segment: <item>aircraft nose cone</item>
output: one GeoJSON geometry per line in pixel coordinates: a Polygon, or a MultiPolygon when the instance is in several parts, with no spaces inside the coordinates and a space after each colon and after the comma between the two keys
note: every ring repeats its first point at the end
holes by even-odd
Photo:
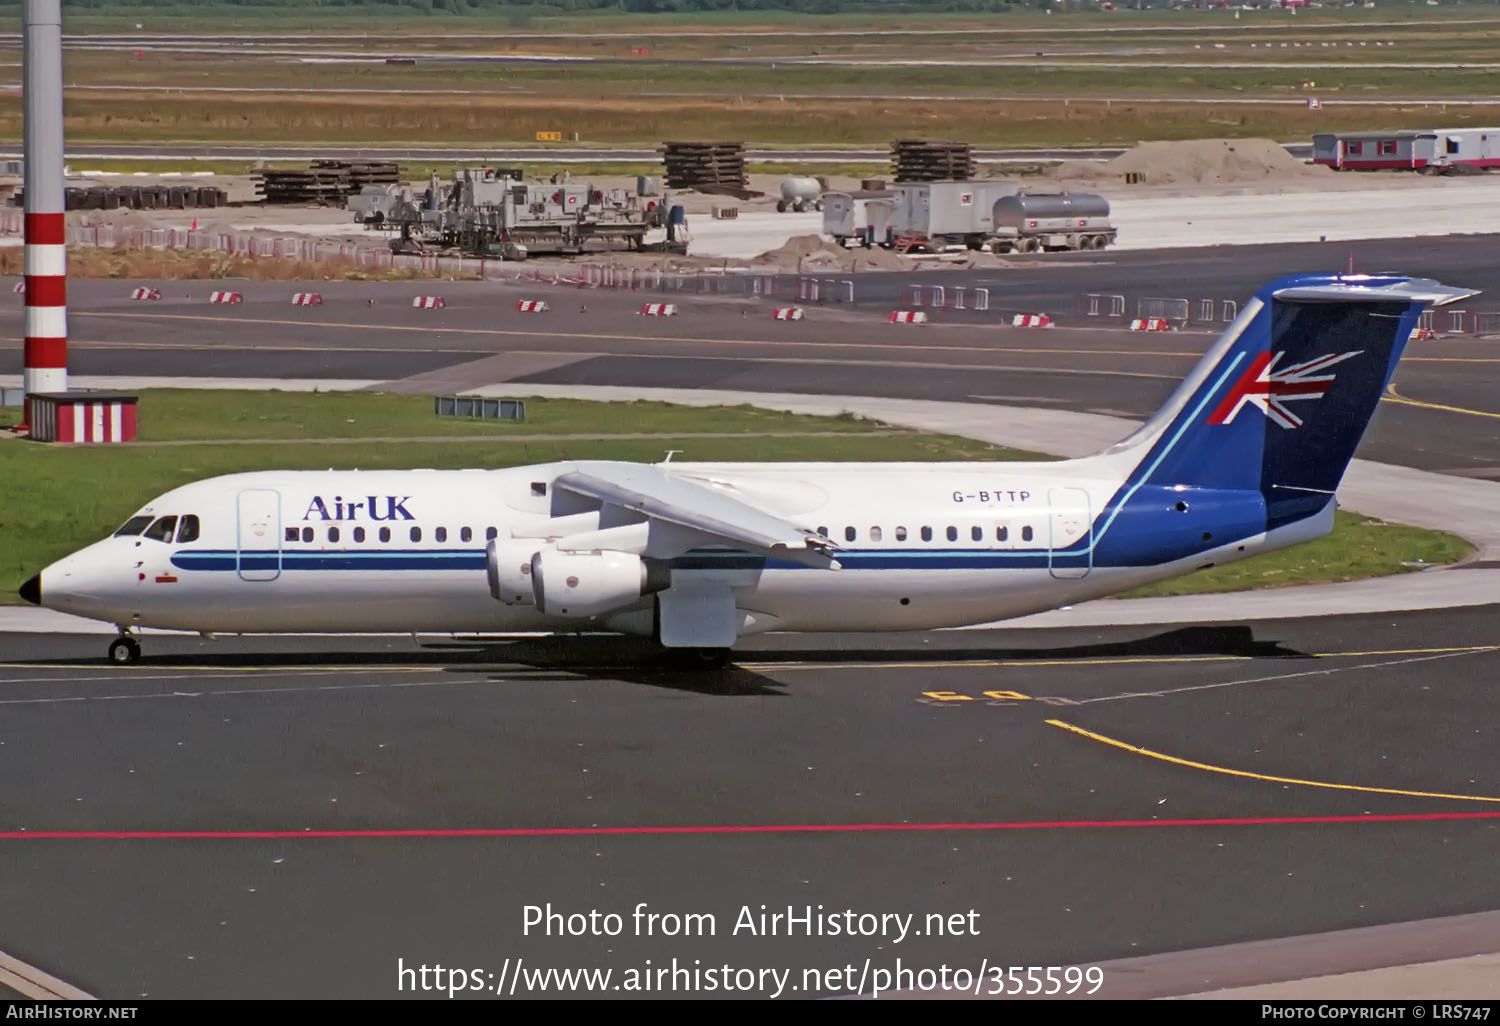
{"type": "Polygon", "coordinates": [[[41,605],[41,576],[38,574],[33,576],[23,583],[19,590],[20,597],[33,604],[41,605]]]}

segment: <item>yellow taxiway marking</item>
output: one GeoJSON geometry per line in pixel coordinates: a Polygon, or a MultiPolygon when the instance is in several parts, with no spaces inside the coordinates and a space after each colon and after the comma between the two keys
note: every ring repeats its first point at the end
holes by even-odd
{"type": "Polygon", "coordinates": [[[1318,788],[1412,797],[1492,803],[1500,803],[1500,797],[1443,793],[1326,782],[1272,775],[1218,766],[1172,756],[1111,738],[1060,720],[1050,719],[1045,723],[1094,741],[1132,753],[1176,765],[1208,772],[1262,781],[1318,788]]]}
{"type": "MultiPolygon", "coordinates": [[[[1187,656],[1129,656],[1074,659],[943,660],[938,658],[917,661],[817,662],[782,663],[766,662],[739,662],[735,664],[745,669],[772,671],[783,670],[903,669],[1104,666],[1134,664],[1163,664],[1238,661],[1252,661],[1256,656],[1226,655],[1187,656]]],[[[1441,655],[1486,652],[1500,649],[1496,644],[1445,647],[1308,653],[1304,658],[1327,659],[1351,657],[1441,655]]]]}
{"type": "Polygon", "coordinates": [[[1389,384],[1387,390],[1387,395],[1383,397],[1384,401],[1391,402],[1396,404],[1487,418],[1500,419],[1500,413],[1470,409],[1466,408],[1415,400],[1404,397],[1397,392],[1394,384],[1389,384]]]}
{"type": "Polygon", "coordinates": [[[1088,666],[1098,666],[1143,663],[1188,663],[1250,660],[1251,656],[1208,655],[1204,656],[1171,656],[1115,657],[1091,659],[1013,660],[945,660],[937,659],[920,661],[771,663],[751,662],[735,663],[742,668],[756,670],[801,670],[974,668],[1088,666]]]}

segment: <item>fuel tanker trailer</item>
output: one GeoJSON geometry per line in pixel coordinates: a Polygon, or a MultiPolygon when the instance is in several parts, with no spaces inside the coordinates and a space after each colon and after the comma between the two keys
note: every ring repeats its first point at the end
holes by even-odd
{"type": "Polygon", "coordinates": [[[1018,191],[994,201],[991,233],[987,241],[995,253],[1102,249],[1115,240],[1118,230],[1110,224],[1110,204],[1101,195],[1078,192],[1041,193],[1018,191]]]}

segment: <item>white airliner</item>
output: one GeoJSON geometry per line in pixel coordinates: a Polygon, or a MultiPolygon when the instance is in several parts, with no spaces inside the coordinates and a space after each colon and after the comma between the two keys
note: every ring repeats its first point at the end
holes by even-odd
{"type": "Polygon", "coordinates": [[[145,505],[113,535],[48,566],[20,589],[28,601],[120,626],[108,658],[126,665],[141,657],[136,628],[155,627],[211,633],[604,631],[646,636],[712,664],[743,635],[766,631],[900,631],[990,622],[1058,607],[1308,540],[1331,530],[1336,488],[1423,309],[1475,294],[1426,280],[1394,276],[1301,275],[1261,288],[1158,412],[1138,432],[1093,457],[1050,463],[636,463],[581,460],[507,469],[459,471],[267,471],[218,477],[174,489],[145,505]]]}

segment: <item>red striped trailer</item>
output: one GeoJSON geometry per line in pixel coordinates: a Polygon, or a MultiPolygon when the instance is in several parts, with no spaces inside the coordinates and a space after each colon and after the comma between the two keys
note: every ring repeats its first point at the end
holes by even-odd
{"type": "Polygon", "coordinates": [[[312,292],[299,292],[293,294],[292,301],[292,305],[303,306],[324,305],[324,299],[320,293],[312,292]]]}
{"type": "Polygon", "coordinates": [[[81,390],[53,393],[34,393],[27,396],[32,412],[29,438],[38,441],[65,443],[108,443],[132,441],[136,436],[138,396],[119,393],[81,390]]]}

